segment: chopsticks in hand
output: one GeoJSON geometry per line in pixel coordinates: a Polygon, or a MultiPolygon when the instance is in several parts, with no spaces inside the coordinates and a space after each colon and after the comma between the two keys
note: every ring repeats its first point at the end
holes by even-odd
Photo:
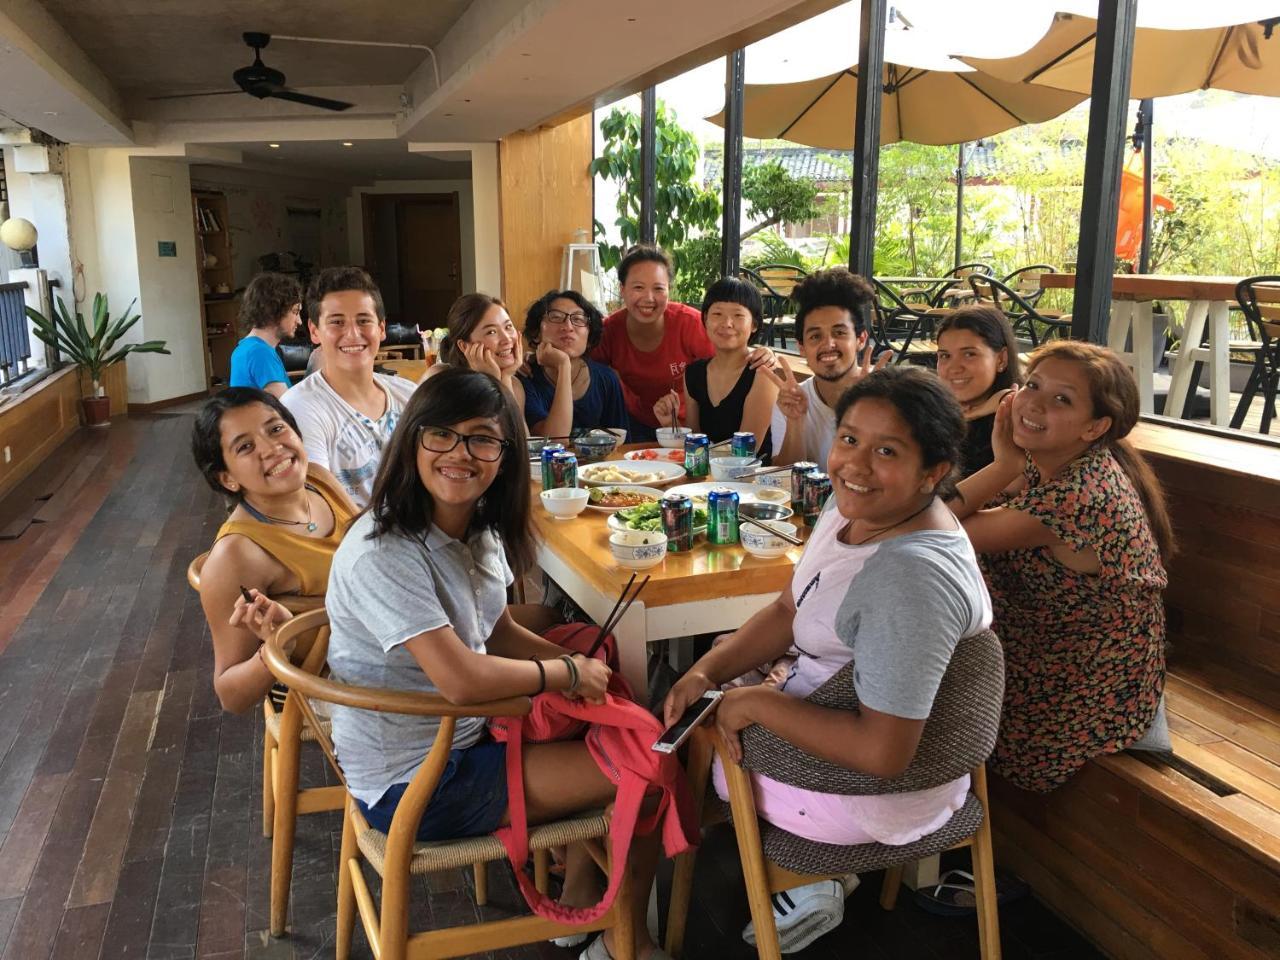
{"type": "Polygon", "coordinates": [[[597,637],[586,654],[588,658],[593,657],[603,643],[605,638],[616,626],[625,614],[632,603],[638,596],[650,579],[649,574],[641,581],[628,599],[628,594],[637,577],[633,572],[630,578],[609,616],[599,628],[597,637]]]}

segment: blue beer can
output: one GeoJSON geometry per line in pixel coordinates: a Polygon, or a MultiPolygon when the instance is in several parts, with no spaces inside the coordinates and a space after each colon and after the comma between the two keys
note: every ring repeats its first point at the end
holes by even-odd
{"type": "Polygon", "coordinates": [[[739,540],[738,525],[739,494],[728,487],[715,487],[708,493],[708,517],[707,538],[709,543],[720,545],[736,544],[739,540]]]}
{"type": "Polygon", "coordinates": [[[557,452],[562,452],[566,449],[562,443],[548,443],[543,446],[540,454],[541,472],[541,480],[543,489],[553,489],[554,485],[552,480],[551,467],[552,458],[557,452]]]}
{"type": "Polygon", "coordinates": [[[568,488],[577,487],[577,458],[575,454],[567,451],[559,451],[553,455],[550,467],[552,481],[551,486],[543,489],[568,488]]]}
{"type": "Polygon", "coordinates": [[[737,431],[732,435],[731,444],[731,456],[753,458],[756,454],[756,439],[754,433],[747,431],[737,431]]]}
{"type": "Polygon", "coordinates": [[[690,433],[685,436],[685,468],[689,478],[694,480],[704,478],[709,475],[710,443],[708,436],[703,433],[690,433]]]}

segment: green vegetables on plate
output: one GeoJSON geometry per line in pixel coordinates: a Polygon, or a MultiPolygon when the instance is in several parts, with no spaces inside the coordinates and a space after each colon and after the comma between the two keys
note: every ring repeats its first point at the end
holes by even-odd
{"type": "MultiPolygon", "coordinates": [[[[616,514],[625,524],[628,529],[643,531],[662,531],[661,505],[657,502],[621,510],[616,514]]],[[[695,506],[693,513],[693,525],[695,529],[705,528],[707,524],[707,512],[705,508],[695,506]]]]}

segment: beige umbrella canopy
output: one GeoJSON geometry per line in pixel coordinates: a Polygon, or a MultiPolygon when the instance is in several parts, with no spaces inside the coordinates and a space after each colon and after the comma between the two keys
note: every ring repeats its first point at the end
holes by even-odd
{"type": "MultiPolygon", "coordinates": [[[[1082,101],[1088,95],[997,79],[978,71],[948,72],[885,64],[881,130],[882,145],[904,140],[922,144],[954,144],[980,139],[1025,123],[1036,123],[1056,117],[1082,101]]],[[[782,139],[811,146],[843,150],[852,149],[857,89],[857,66],[838,73],[801,83],[745,85],[743,134],[756,139],[782,139]]],[[[724,112],[707,119],[723,127],[724,112]]]]}
{"type": "MultiPolygon", "coordinates": [[[[1142,27],[1136,28],[1130,98],[1139,99],[1176,95],[1204,87],[1253,94],[1280,96],[1280,35],[1272,36],[1275,20],[1216,28],[1181,30],[1142,27]]],[[[1086,94],[1091,90],[1096,19],[1067,13],[1058,13],[1049,31],[1033,48],[1018,56],[995,60],[967,57],[958,58],[978,69],[1007,81],[1020,81],[1086,94]]]]}

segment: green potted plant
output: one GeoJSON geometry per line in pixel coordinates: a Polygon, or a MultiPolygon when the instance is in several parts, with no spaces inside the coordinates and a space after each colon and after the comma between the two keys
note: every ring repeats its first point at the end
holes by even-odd
{"type": "Polygon", "coordinates": [[[129,316],[135,302],[131,302],[123,315],[111,321],[107,297],[99,292],[94,296],[91,326],[86,324],[84,315],[77,311],[72,317],[61,297],[57,298],[57,310],[52,319],[29,307],[25,310],[33,326],[33,332],[50,350],[74,363],[88,374],[93,386],[93,395],[82,398],[85,423],[92,426],[109,422],[110,400],[104,393],[101,383],[103,369],[122,360],[130,353],[154,353],[169,354],[164,341],[157,340],[116,345],[127,331],[141,318],[139,313],[129,316]]]}

